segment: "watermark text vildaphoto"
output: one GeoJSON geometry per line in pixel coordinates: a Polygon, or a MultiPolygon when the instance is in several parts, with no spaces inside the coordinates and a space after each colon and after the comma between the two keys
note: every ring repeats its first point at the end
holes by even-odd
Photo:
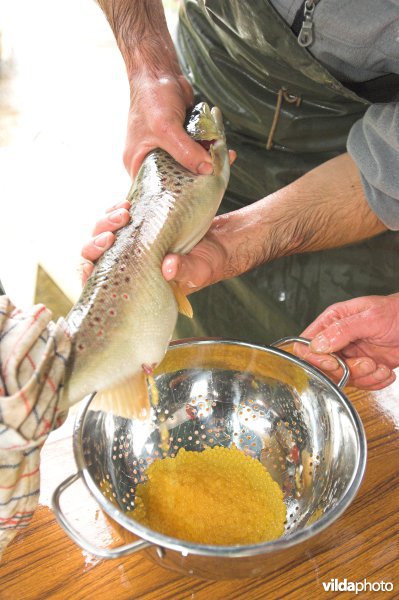
{"type": "Polygon", "coordinates": [[[373,592],[392,592],[394,588],[393,582],[377,581],[371,582],[366,579],[359,581],[348,581],[346,578],[342,580],[332,579],[327,582],[322,582],[323,587],[326,592],[354,592],[356,594],[368,591],[373,592]]]}

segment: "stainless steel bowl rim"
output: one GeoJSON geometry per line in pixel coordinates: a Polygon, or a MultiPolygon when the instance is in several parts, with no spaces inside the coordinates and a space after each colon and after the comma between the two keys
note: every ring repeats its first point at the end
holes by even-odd
{"type": "Polygon", "coordinates": [[[259,544],[240,546],[223,546],[194,544],[163,535],[140,524],[128,517],[105,498],[92,479],[86,466],[82,448],[82,429],[86,413],[95,394],[90,395],[83,403],[75,421],[73,433],[73,445],[75,460],[80,474],[88,488],[99,504],[109,516],[126,529],[143,539],[157,546],[163,547],[180,552],[185,556],[191,554],[206,556],[242,557],[268,554],[286,549],[301,543],[317,535],[339,518],[353,500],[360,486],[365,472],[367,456],[367,446],[364,428],[361,420],[357,412],[349,400],[332,381],[327,378],[320,370],[298,357],[272,346],[262,346],[234,340],[209,338],[196,340],[178,340],[171,343],[168,352],[177,347],[211,344],[224,344],[235,345],[261,351],[267,351],[273,354],[281,356],[311,372],[315,377],[331,387],[332,392],[337,395],[352,417],[358,435],[359,451],[357,467],[345,493],[337,505],[330,509],[315,522],[307,527],[291,534],[287,537],[282,537],[275,540],[259,544]]]}

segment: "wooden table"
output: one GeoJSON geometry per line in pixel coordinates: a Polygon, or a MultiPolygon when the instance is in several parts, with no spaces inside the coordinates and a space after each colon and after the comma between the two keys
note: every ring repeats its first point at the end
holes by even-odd
{"type": "MultiPolygon", "coordinates": [[[[390,582],[394,587],[392,592],[361,594],[361,598],[399,598],[399,385],[395,384],[387,390],[370,394],[349,389],[345,390],[361,416],[367,433],[369,454],[366,475],[356,499],[341,518],[336,547],[315,556],[309,553],[303,562],[289,570],[265,579],[207,581],[186,577],[166,570],[152,563],[144,552],[111,561],[96,558],[85,553],[72,542],[58,525],[49,506],[52,492],[58,483],[75,470],[70,434],[49,440],[42,451],[42,489],[39,507],[30,526],[21,533],[5,552],[0,568],[0,600],[41,600],[54,599],[67,600],[92,599],[111,600],[138,599],[177,600],[246,600],[282,598],[309,599],[330,598],[341,594],[325,592],[322,583],[328,583],[332,579],[353,581],[390,582]]],[[[126,536],[107,519],[83,486],[78,482],[66,500],[75,524],[84,535],[97,545],[109,545],[126,541],[126,536]]],[[[352,593],[345,593],[344,598],[355,597],[352,593]]]]}

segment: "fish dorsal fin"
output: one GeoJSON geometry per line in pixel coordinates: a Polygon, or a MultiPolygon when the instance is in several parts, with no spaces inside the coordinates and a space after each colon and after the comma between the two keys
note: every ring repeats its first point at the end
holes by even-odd
{"type": "Polygon", "coordinates": [[[95,410],[100,410],[106,412],[110,412],[121,417],[128,419],[146,419],[150,413],[150,401],[147,383],[147,378],[144,372],[140,372],[119,384],[110,388],[105,389],[96,393],[90,405],[90,409],[95,410]]]}
{"type": "Polygon", "coordinates": [[[187,297],[183,292],[180,286],[177,282],[172,281],[168,283],[171,284],[170,285],[178,306],[178,311],[182,314],[190,318],[193,318],[193,310],[191,305],[187,297]]]}

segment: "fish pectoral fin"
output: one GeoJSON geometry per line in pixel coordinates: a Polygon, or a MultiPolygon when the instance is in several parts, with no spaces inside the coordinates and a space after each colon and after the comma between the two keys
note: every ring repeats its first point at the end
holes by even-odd
{"type": "Polygon", "coordinates": [[[211,145],[209,151],[211,156],[213,167],[213,173],[215,176],[219,176],[223,169],[224,159],[223,152],[220,151],[225,145],[220,139],[216,143],[211,145]]]}
{"type": "Polygon", "coordinates": [[[150,400],[148,390],[146,373],[140,372],[135,375],[112,387],[97,392],[90,404],[90,409],[113,413],[115,415],[128,419],[144,419],[148,417],[150,413],[150,400]]]}
{"type": "Polygon", "coordinates": [[[172,281],[168,283],[171,284],[170,285],[178,306],[178,311],[182,314],[190,318],[193,318],[193,310],[191,305],[187,297],[183,292],[180,286],[177,282],[172,281]]]}

